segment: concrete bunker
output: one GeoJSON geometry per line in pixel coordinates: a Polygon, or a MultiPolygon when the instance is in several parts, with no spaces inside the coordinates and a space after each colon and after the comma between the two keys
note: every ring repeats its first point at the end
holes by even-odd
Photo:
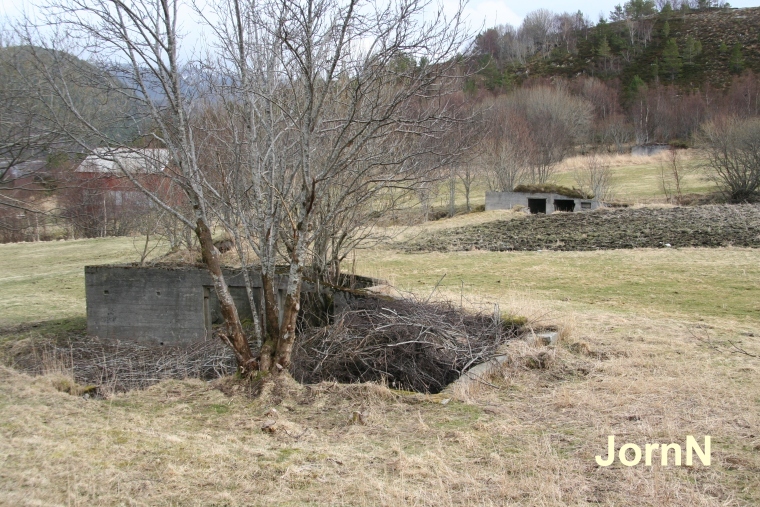
{"type": "MultiPolygon", "coordinates": [[[[104,265],[85,267],[85,285],[87,309],[87,333],[103,339],[126,340],[155,345],[183,345],[211,338],[214,326],[222,324],[221,312],[211,278],[204,266],[168,266],[104,265]]],[[[303,284],[301,309],[303,313],[327,313],[340,311],[352,296],[350,292],[326,287],[307,281],[303,284]],[[329,293],[329,305],[324,305],[325,298],[316,296],[329,293]]],[[[225,268],[224,273],[243,324],[252,321],[252,311],[245,286],[242,269],[225,268]]],[[[376,280],[366,277],[344,275],[341,286],[352,289],[362,289],[377,284],[376,280]]],[[[254,268],[249,268],[249,275],[252,283],[254,304],[260,309],[263,292],[260,273],[254,268]]],[[[282,319],[282,301],[285,297],[287,276],[279,274],[276,281],[278,305],[282,319]]]]}
{"type": "Polygon", "coordinates": [[[555,211],[566,212],[573,212],[575,208],[575,201],[572,199],[555,199],[553,204],[555,211]]]}
{"type": "Polygon", "coordinates": [[[599,207],[600,203],[597,199],[574,197],[552,192],[486,192],[485,211],[504,209],[511,209],[516,206],[520,206],[529,210],[531,214],[549,214],[556,211],[567,212],[574,212],[589,211],[599,207]]]}
{"type": "Polygon", "coordinates": [[[528,198],[527,203],[528,201],[528,208],[531,214],[545,214],[547,207],[547,198],[528,198]]]}

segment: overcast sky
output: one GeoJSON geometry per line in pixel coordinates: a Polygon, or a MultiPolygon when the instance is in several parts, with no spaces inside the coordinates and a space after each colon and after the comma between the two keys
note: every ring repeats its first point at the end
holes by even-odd
{"type": "MultiPolygon", "coordinates": [[[[598,22],[600,12],[608,17],[609,13],[617,3],[625,3],[625,0],[535,0],[531,1],[501,0],[474,0],[469,3],[467,10],[472,22],[479,26],[485,21],[485,27],[491,27],[499,24],[508,23],[514,25],[519,25],[526,14],[540,8],[544,8],[556,13],[581,11],[589,17],[593,22],[598,22]]],[[[760,6],[760,0],[728,0],[733,7],[743,7],[760,6]]]]}
{"type": "MultiPolygon", "coordinates": [[[[476,32],[482,27],[488,28],[500,24],[508,23],[514,25],[519,25],[526,14],[541,7],[557,13],[566,12],[576,12],[580,9],[585,14],[594,22],[598,20],[600,12],[607,16],[616,3],[624,3],[625,0],[535,0],[531,1],[505,0],[471,0],[465,10],[472,30],[476,32]]],[[[0,18],[15,19],[23,9],[31,10],[30,6],[33,2],[25,0],[0,0],[0,18]]],[[[748,7],[760,5],[760,0],[728,0],[733,7],[748,7]]],[[[440,0],[449,12],[456,10],[457,0],[440,0]]]]}

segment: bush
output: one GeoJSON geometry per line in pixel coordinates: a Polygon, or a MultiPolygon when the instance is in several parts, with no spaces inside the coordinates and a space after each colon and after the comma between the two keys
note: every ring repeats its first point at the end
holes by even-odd
{"type": "Polygon", "coordinates": [[[706,168],[710,177],[714,178],[732,202],[749,202],[757,200],[760,189],[760,118],[743,119],[728,117],[709,122],[702,127],[699,142],[706,155],[706,168]]]}

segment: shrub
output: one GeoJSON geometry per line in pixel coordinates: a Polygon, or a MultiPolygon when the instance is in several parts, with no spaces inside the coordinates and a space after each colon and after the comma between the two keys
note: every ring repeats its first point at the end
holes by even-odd
{"type": "Polygon", "coordinates": [[[723,190],[733,202],[744,202],[757,200],[760,189],[760,118],[741,119],[734,117],[728,117],[709,122],[702,127],[699,142],[706,155],[706,168],[710,177],[716,180],[723,190]]]}

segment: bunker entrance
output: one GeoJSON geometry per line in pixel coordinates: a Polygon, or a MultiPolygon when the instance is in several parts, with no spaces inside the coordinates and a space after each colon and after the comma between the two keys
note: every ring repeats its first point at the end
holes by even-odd
{"type": "Polygon", "coordinates": [[[528,207],[531,214],[537,214],[541,213],[545,214],[547,206],[547,199],[543,198],[528,198],[528,207]]]}
{"type": "Polygon", "coordinates": [[[554,199],[554,205],[555,211],[566,212],[573,212],[575,208],[575,204],[574,200],[570,199],[554,199]]]}

